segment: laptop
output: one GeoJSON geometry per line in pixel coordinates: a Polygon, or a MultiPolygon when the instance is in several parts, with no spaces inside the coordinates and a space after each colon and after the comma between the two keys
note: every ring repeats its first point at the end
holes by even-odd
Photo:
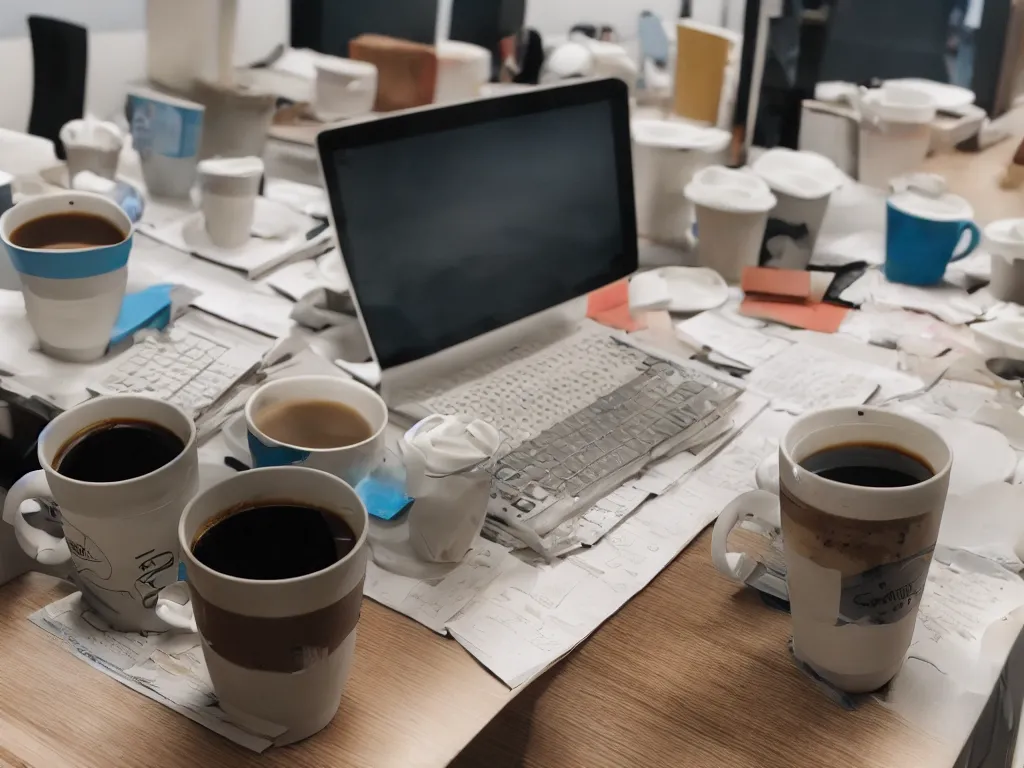
{"type": "Polygon", "coordinates": [[[509,541],[544,551],[544,536],[612,491],[651,460],[693,440],[722,415],[740,392],[738,384],[685,361],[673,360],[585,319],[586,294],[633,274],[638,262],[627,87],[619,80],[595,80],[438,108],[419,109],[327,130],[318,136],[318,153],[353,302],[381,376],[381,392],[395,415],[410,422],[434,413],[455,413],[492,422],[504,439],[493,466],[494,494],[489,514],[508,531],[509,541]]]}

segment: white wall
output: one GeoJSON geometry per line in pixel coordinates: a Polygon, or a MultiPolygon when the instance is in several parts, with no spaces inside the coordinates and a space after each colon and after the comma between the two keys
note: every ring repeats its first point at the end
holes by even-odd
{"type": "MultiPolygon", "coordinates": [[[[0,103],[0,127],[23,131],[27,129],[32,97],[32,53],[23,18],[30,12],[56,16],[82,23],[89,28],[89,43],[86,110],[101,117],[109,117],[122,111],[127,84],[146,79],[146,34],[144,28],[144,0],[0,0],[0,71],[3,75],[0,103]]],[[[278,42],[286,42],[289,35],[289,0],[239,0],[235,61],[238,65],[265,56],[278,42]]]]}

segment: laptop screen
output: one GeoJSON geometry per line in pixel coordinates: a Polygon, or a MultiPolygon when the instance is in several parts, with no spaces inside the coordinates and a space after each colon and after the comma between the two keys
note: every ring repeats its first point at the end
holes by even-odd
{"type": "Polygon", "coordinates": [[[326,132],[317,139],[340,244],[354,294],[379,364],[386,369],[422,358],[567,301],[630,274],[638,266],[626,92],[617,81],[602,81],[406,114],[326,132]]]}

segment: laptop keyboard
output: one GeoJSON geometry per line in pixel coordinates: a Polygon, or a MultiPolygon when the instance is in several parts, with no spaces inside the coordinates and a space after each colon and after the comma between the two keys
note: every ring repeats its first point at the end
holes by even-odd
{"type": "Polygon", "coordinates": [[[420,403],[430,411],[449,414],[459,413],[491,422],[503,436],[503,445],[491,469],[494,479],[489,512],[500,520],[531,528],[541,536],[576,512],[581,512],[641,469],[654,456],[666,454],[713,423],[740,394],[740,389],[692,367],[677,365],[615,340],[603,329],[588,328],[482,378],[420,403]]]}

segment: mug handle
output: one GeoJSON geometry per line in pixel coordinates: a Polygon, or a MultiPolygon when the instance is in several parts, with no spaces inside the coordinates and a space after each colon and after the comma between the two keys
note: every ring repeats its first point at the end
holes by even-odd
{"type": "Polygon", "coordinates": [[[53,502],[53,497],[43,470],[37,470],[25,475],[14,484],[9,491],[4,502],[3,520],[13,526],[17,541],[28,556],[43,565],[52,566],[68,564],[71,560],[70,550],[65,539],[56,537],[29,524],[20,509],[23,502],[33,499],[53,502]]]}
{"type": "Polygon", "coordinates": [[[768,533],[778,532],[779,502],[778,496],[763,490],[755,490],[741,495],[724,508],[716,521],[712,536],[712,560],[717,570],[727,577],[784,600],[788,600],[788,590],[785,580],[767,571],[762,564],[746,553],[728,551],[727,538],[734,528],[742,522],[750,522],[768,533]]]}
{"type": "Polygon", "coordinates": [[[194,633],[198,632],[186,582],[180,581],[167,586],[159,592],[155,610],[156,616],[172,629],[194,633]]]}
{"type": "Polygon", "coordinates": [[[961,223],[957,241],[958,245],[965,231],[970,231],[971,235],[970,241],[964,252],[958,255],[954,254],[954,256],[950,259],[950,263],[964,259],[976,250],[981,243],[982,238],[982,234],[978,226],[974,222],[966,221],[961,223]]]}

